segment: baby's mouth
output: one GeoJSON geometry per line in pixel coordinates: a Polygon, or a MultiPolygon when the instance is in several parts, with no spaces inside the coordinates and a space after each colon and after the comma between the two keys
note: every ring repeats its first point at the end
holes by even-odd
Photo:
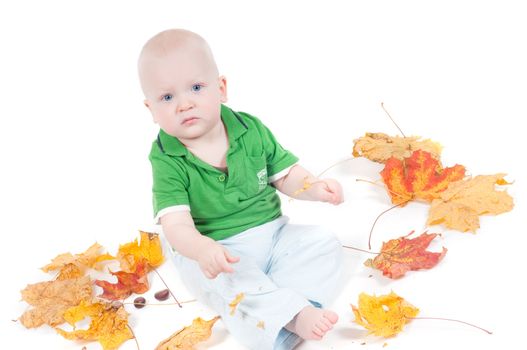
{"type": "Polygon", "coordinates": [[[193,116],[183,119],[182,123],[180,124],[185,125],[190,125],[196,122],[199,118],[194,116],[193,116]]]}

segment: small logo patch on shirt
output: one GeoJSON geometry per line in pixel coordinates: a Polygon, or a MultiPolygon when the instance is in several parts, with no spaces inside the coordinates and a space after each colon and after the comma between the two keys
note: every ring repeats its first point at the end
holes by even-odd
{"type": "Polygon", "coordinates": [[[260,191],[266,188],[266,187],[268,183],[267,170],[268,169],[264,168],[257,173],[259,189],[258,190],[260,191]]]}

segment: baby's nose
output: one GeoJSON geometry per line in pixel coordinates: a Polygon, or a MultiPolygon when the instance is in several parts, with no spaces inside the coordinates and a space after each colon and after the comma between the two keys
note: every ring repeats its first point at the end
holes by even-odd
{"type": "Polygon", "coordinates": [[[178,102],[177,107],[177,112],[184,112],[192,108],[193,108],[194,104],[189,99],[185,99],[178,102]]]}

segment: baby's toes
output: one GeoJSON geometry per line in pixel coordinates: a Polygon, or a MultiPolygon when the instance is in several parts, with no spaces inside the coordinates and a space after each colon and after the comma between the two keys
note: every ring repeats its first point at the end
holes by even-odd
{"type": "Polygon", "coordinates": [[[324,310],[323,315],[325,318],[333,324],[335,324],[338,320],[338,316],[335,312],[328,310],[324,310]]]}
{"type": "Polygon", "coordinates": [[[326,330],[327,331],[331,329],[332,329],[334,324],[329,320],[324,317],[320,320],[319,324],[324,326],[322,328],[326,330]]]}
{"type": "Polygon", "coordinates": [[[317,327],[315,326],[311,333],[312,333],[312,336],[308,338],[312,340],[321,340],[322,338],[325,334],[325,332],[324,332],[317,327]]]}

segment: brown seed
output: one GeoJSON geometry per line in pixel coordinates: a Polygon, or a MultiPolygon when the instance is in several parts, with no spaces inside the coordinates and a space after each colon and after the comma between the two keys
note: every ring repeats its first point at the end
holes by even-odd
{"type": "Polygon", "coordinates": [[[134,299],[134,306],[137,308],[143,308],[145,306],[146,302],[145,298],[143,297],[138,297],[134,299]]]}
{"type": "Polygon", "coordinates": [[[169,295],[169,291],[168,289],[164,289],[164,290],[159,291],[155,293],[154,297],[158,300],[162,301],[168,299],[169,295]]]}

